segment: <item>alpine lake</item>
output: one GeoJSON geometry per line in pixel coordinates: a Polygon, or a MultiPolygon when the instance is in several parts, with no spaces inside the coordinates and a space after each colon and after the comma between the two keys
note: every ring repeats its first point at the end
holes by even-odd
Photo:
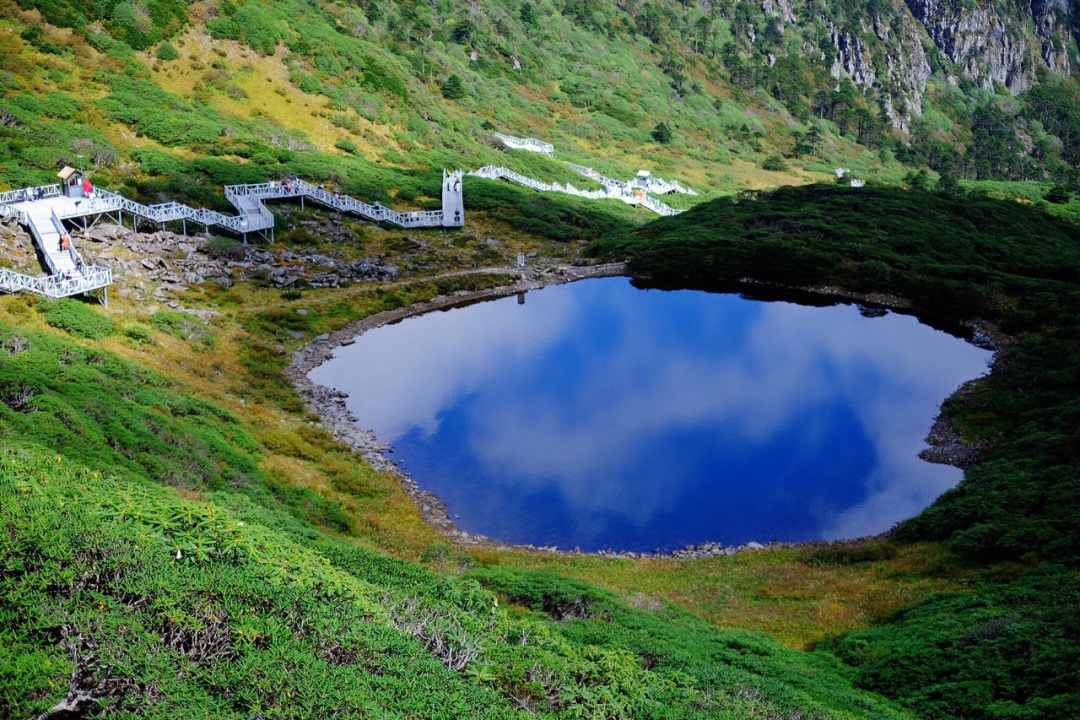
{"type": "Polygon", "coordinates": [[[877,534],[920,511],[962,478],[962,470],[924,461],[918,456],[943,400],[963,383],[986,373],[993,353],[906,315],[844,303],[811,305],[692,290],[642,289],[619,277],[586,280],[414,317],[365,332],[309,374],[313,381],[348,393],[348,408],[379,440],[393,446],[393,460],[423,488],[440,497],[459,528],[503,542],[583,550],[668,551],[705,542],[739,545],[749,542],[828,540],[877,534]]]}

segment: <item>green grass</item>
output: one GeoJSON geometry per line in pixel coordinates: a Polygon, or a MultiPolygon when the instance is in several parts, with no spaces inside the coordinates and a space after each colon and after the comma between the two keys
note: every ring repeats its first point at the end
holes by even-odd
{"type": "Polygon", "coordinates": [[[89,339],[94,339],[110,335],[114,330],[113,326],[109,319],[100,313],[95,311],[76,299],[66,298],[55,302],[42,301],[46,321],[54,327],[64,330],[74,336],[89,339]]]}
{"type": "Polygon", "coordinates": [[[187,341],[194,347],[212,348],[215,344],[213,332],[204,321],[189,313],[166,311],[160,311],[155,313],[150,317],[150,321],[153,326],[177,338],[187,341]]]}
{"type": "Polygon", "coordinates": [[[685,612],[632,610],[611,594],[561,577],[495,568],[450,578],[325,536],[290,515],[255,504],[243,493],[217,493],[199,501],[186,499],[152,478],[136,474],[129,480],[87,468],[70,458],[50,458],[30,448],[0,450],[0,588],[6,599],[0,618],[0,710],[6,718],[32,716],[81,691],[89,695],[77,711],[118,712],[130,717],[248,718],[256,712],[266,717],[488,717],[685,718],[813,715],[820,718],[906,717],[887,702],[851,688],[842,667],[828,653],[797,653],[758,633],[716,630],[685,612]]]}

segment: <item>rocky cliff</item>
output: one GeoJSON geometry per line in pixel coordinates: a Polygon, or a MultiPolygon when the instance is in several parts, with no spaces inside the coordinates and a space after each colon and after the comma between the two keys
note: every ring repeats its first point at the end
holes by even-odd
{"type": "Polygon", "coordinates": [[[835,79],[846,78],[879,98],[884,112],[894,127],[906,129],[911,117],[922,114],[922,101],[931,73],[939,69],[950,84],[968,82],[990,91],[999,85],[1015,95],[1031,87],[1041,69],[1067,76],[1078,70],[1076,38],[1080,33],[1080,0],[899,0],[869,3],[864,7],[852,8],[836,3],[792,5],[791,0],[761,0],[762,9],[788,32],[798,27],[805,37],[809,28],[823,27],[828,43],[805,42],[806,49],[832,44],[833,58],[823,57],[835,79]]]}

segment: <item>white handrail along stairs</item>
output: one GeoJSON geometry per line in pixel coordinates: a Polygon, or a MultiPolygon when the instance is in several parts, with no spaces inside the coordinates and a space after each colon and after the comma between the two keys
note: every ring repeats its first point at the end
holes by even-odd
{"type": "Polygon", "coordinates": [[[401,212],[377,203],[367,203],[298,179],[224,187],[225,197],[239,212],[232,216],[204,208],[195,208],[176,202],[146,205],[109,191],[97,189],[88,198],[74,199],[61,197],[61,185],[26,188],[0,193],[0,217],[12,216],[29,230],[51,274],[46,277],[35,277],[10,270],[0,271],[0,292],[28,291],[52,297],[74,295],[105,287],[113,282],[112,271],[102,267],[85,265],[70,240],[66,249],[61,248],[61,237],[65,235],[64,220],[123,211],[159,224],[189,220],[208,228],[214,226],[240,235],[273,229],[275,219],[263,201],[273,199],[306,198],[328,207],[360,216],[375,222],[388,222],[405,228],[460,227],[464,226],[463,171],[442,171],[442,210],[401,212]]]}
{"type": "Polygon", "coordinates": [[[585,190],[577,188],[571,184],[545,183],[528,177],[502,166],[494,166],[488,165],[467,173],[471,176],[495,180],[506,179],[541,192],[557,192],[589,199],[616,199],[631,205],[639,205],[663,216],[680,214],[683,210],[673,208],[662,202],[648,196],[644,190],[635,191],[630,184],[613,180],[597,174],[588,176],[605,186],[605,190],[585,190]]]}

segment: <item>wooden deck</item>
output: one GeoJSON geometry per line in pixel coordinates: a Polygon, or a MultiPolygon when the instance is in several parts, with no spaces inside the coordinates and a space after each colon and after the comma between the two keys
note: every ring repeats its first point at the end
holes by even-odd
{"type": "Polygon", "coordinates": [[[65,221],[116,213],[120,220],[125,213],[157,223],[180,222],[186,230],[188,220],[205,228],[215,227],[244,237],[250,232],[272,232],[275,219],[264,203],[268,200],[297,198],[362,217],[375,222],[385,222],[408,228],[459,227],[464,226],[463,171],[442,171],[442,210],[401,212],[377,203],[372,204],[299,180],[281,181],[224,187],[224,195],[238,214],[228,215],[204,208],[195,208],[176,202],[148,206],[106,190],[95,190],[92,198],[70,198],[61,194],[61,186],[55,185],[11,191],[0,194],[0,216],[14,215],[30,232],[51,275],[36,277],[7,270],[0,273],[0,291],[12,292],[27,291],[53,297],[79,294],[106,287],[114,281],[110,269],[80,264],[80,256],[73,244],[67,251],[60,248],[60,237],[65,231],[65,221]]]}

